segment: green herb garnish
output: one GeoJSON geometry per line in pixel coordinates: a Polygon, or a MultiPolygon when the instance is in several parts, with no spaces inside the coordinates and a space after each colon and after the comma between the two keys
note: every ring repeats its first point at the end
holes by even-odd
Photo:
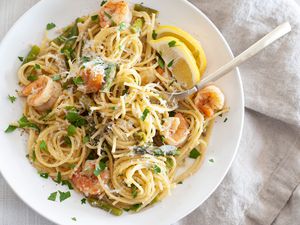
{"type": "Polygon", "coordinates": [[[98,165],[96,167],[94,171],[94,175],[97,176],[99,176],[101,172],[105,170],[106,166],[106,163],[100,160],[98,165]]]}
{"type": "Polygon", "coordinates": [[[92,16],[91,17],[92,22],[93,21],[97,21],[99,16],[98,15],[94,15],[92,16]]]}
{"type": "Polygon", "coordinates": [[[69,125],[67,129],[68,136],[73,136],[76,132],[76,127],[73,125],[69,125]]]}
{"type": "Polygon", "coordinates": [[[181,181],[176,184],[183,184],[183,182],[181,181]]]}
{"type": "Polygon", "coordinates": [[[60,202],[61,202],[69,198],[70,196],[71,198],[71,194],[70,191],[64,192],[58,191],[60,196],[59,195],[60,202]]]}
{"type": "Polygon", "coordinates": [[[168,44],[169,47],[175,47],[176,45],[176,41],[174,39],[172,42],[171,40],[168,44]]]}
{"type": "Polygon", "coordinates": [[[148,111],[150,110],[146,108],[143,112],[141,118],[142,121],[145,121],[146,118],[150,111],[148,111]]]}
{"type": "Polygon", "coordinates": [[[174,59],[170,61],[167,66],[168,68],[172,66],[174,62],[174,59]]]}
{"type": "Polygon", "coordinates": [[[56,81],[61,80],[61,76],[59,75],[54,75],[52,78],[53,81],[56,81]]]}
{"type": "Polygon", "coordinates": [[[193,148],[189,155],[189,157],[195,159],[199,157],[201,155],[199,151],[195,148],[193,148]]]}
{"type": "Polygon", "coordinates": [[[49,152],[48,151],[47,144],[46,143],[43,139],[40,143],[39,148],[43,151],[49,152]]]}
{"type": "Polygon", "coordinates": [[[83,77],[78,76],[80,77],[77,77],[73,78],[73,80],[74,84],[78,86],[78,85],[82,85],[84,82],[82,78],[83,77]]]}
{"type": "Polygon", "coordinates": [[[75,111],[69,111],[66,116],[66,119],[73,125],[77,127],[79,127],[87,124],[87,121],[75,111]]]}
{"type": "Polygon", "coordinates": [[[18,56],[18,58],[22,63],[24,61],[24,57],[18,56]]]}
{"type": "Polygon", "coordinates": [[[163,69],[165,68],[165,63],[163,59],[162,60],[161,56],[158,56],[158,57],[157,61],[159,66],[163,69]]]}
{"type": "Polygon", "coordinates": [[[81,200],[81,204],[86,204],[86,198],[82,198],[81,200]]]}
{"type": "Polygon", "coordinates": [[[102,6],[108,1],[105,0],[103,1],[102,1],[100,6],[102,6]]]}
{"type": "Polygon", "coordinates": [[[48,198],[48,200],[53,201],[55,201],[57,196],[57,192],[54,192],[50,194],[48,198]]]}
{"type": "Polygon", "coordinates": [[[71,181],[66,180],[62,180],[61,184],[64,186],[65,185],[67,185],[70,190],[73,190],[73,187],[71,183],[69,182],[71,181]]]}
{"type": "Polygon", "coordinates": [[[42,67],[38,64],[35,64],[34,67],[35,70],[40,70],[41,68],[42,67]]]}
{"type": "Polygon", "coordinates": [[[90,61],[91,59],[89,57],[85,56],[84,55],[81,59],[82,63],[85,63],[90,61]]]}
{"type": "Polygon", "coordinates": [[[47,30],[50,30],[56,27],[57,26],[53,23],[48,23],[46,27],[47,30]]]}
{"type": "Polygon", "coordinates": [[[227,122],[228,118],[225,118],[224,121],[224,123],[227,122]]]}
{"type": "Polygon", "coordinates": [[[112,16],[105,11],[104,12],[105,16],[109,18],[110,19],[112,19],[112,16]]]}
{"type": "Polygon", "coordinates": [[[85,144],[89,142],[90,141],[90,137],[89,136],[85,136],[84,138],[83,136],[83,143],[85,144]]]}
{"type": "Polygon", "coordinates": [[[11,103],[14,103],[16,101],[16,97],[14,96],[12,96],[8,95],[8,98],[11,103]]]}
{"type": "Polygon", "coordinates": [[[214,163],[214,159],[210,158],[212,159],[209,159],[209,162],[214,163]]]}
{"type": "Polygon", "coordinates": [[[77,221],[76,217],[74,217],[70,218],[74,221],[77,221]]]}
{"type": "Polygon", "coordinates": [[[155,174],[157,174],[161,172],[161,168],[156,165],[154,165],[153,170],[155,174]]]}
{"type": "Polygon", "coordinates": [[[57,183],[60,184],[62,180],[61,173],[62,172],[58,172],[57,175],[56,180],[53,181],[57,183]]]}
{"type": "Polygon", "coordinates": [[[38,76],[33,74],[30,74],[27,78],[28,81],[32,81],[32,82],[38,79],[38,76]]]}
{"type": "Polygon", "coordinates": [[[152,37],[155,41],[156,40],[158,35],[154,29],[152,33],[152,37]]]}
{"type": "Polygon", "coordinates": [[[49,174],[47,173],[39,173],[40,177],[47,179],[49,176],[49,174]]]}
{"type": "Polygon", "coordinates": [[[140,203],[138,204],[134,204],[136,205],[131,206],[130,210],[135,211],[136,211],[143,205],[140,203]]]}
{"type": "Polygon", "coordinates": [[[13,125],[9,125],[5,131],[5,133],[10,133],[16,130],[18,127],[13,125]]]}
{"type": "Polygon", "coordinates": [[[19,123],[19,127],[21,128],[25,128],[25,127],[34,129],[38,131],[40,131],[40,129],[36,124],[29,122],[27,118],[24,116],[20,118],[18,122],[19,123]]]}
{"type": "Polygon", "coordinates": [[[136,198],[138,193],[137,192],[138,188],[134,185],[131,185],[131,189],[132,197],[135,198],[136,198]]]}
{"type": "Polygon", "coordinates": [[[119,30],[121,31],[125,30],[127,26],[125,22],[121,22],[119,26],[119,30]]]}

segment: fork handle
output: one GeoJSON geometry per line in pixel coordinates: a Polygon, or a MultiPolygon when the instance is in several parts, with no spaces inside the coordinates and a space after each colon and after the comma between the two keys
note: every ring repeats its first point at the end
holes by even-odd
{"type": "Polygon", "coordinates": [[[217,80],[247,60],[278,39],[291,31],[291,27],[289,23],[290,22],[285,22],[266,35],[261,39],[247,49],[228,63],[218,69],[218,70],[204,78],[199,84],[195,85],[194,91],[196,88],[197,90],[201,89],[210,82],[213,82],[217,80]]]}

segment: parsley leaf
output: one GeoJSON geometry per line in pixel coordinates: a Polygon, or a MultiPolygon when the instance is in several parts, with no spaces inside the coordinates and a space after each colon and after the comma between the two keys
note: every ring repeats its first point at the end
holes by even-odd
{"type": "Polygon", "coordinates": [[[214,163],[214,159],[210,158],[212,159],[209,159],[209,162],[214,163]]]}
{"type": "Polygon", "coordinates": [[[85,56],[84,55],[81,59],[82,63],[85,63],[90,61],[91,59],[89,57],[85,56]]]}
{"type": "Polygon", "coordinates": [[[24,61],[24,57],[18,56],[18,58],[22,63],[24,61]]]}
{"type": "Polygon", "coordinates": [[[81,204],[86,204],[86,198],[82,198],[81,200],[81,204]]]}
{"type": "Polygon", "coordinates": [[[74,217],[70,218],[74,221],[77,221],[76,217],[74,217]]]}
{"type": "Polygon", "coordinates": [[[5,133],[10,133],[16,130],[18,127],[13,125],[9,125],[5,131],[5,133]]]}
{"type": "Polygon", "coordinates": [[[223,122],[225,122],[223,123],[227,122],[228,118],[225,118],[223,122]]]}
{"type": "Polygon", "coordinates": [[[71,183],[69,182],[71,181],[66,180],[62,180],[61,184],[64,186],[65,185],[67,185],[70,190],[73,190],[73,187],[71,183]]]}
{"type": "Polygon", "coordinates": [[[57,26],[53,23],[48,23],[46,27],[47,30],[50,30],[56,27],[57,26]]]}
{"type": "Polygon", "coordinates": [[[135,198],[137,197],[138,193],[137,192],[138,188],[134,185],[131,185],[131,189],[132,197],[135,198]]]}
{"type": "Polygon", "coordinates": [[[156,40],[158,35],[154,29],[152,33],[152,37],[155,41],[156,40]]]}
{"type": "Polygon", "coordinates": [[[161,168],[156,165],[154,165],[153,170],[155,174],[157,174],[161,172],[161,168]]]}
{"type": "Polygon", "coordinates": [[[89,136],[85,136],[84,138],[83,136],[83,143],[85,144],[89,142],[90,141],[90,137],[89,136]]]}
{"type": "Polygon", "coordinates": [[[76,132],[76,127],[73,125],[69,125],[67,129],[68,136],[73,136],[76,132]]]}
{"type": "Polygon", "coordinates": [[[41,66],[39,64],[35,64],[34,67],[35,70],[37,70],[41,69],[41,66]]]}
{"type": "Polygon", "coordinates": [[[110,19],[112,19],[112,16],[105,11],[104,12],[105,16],[109,18],[110,19]]]}
{"type": "Polygon", "coordinates": [[[93,21],[97,21],[99,16],[98,15],[94,15],[92,16],[91,17],[92,22],[93,21]]]}
{"type": "Polygon", "coordinates": [[[60,184],[62,179],[61,174],[61,172],[58,172],[57,175],[56,180],[53,181],[57,183],[60,184]]]}
{"type": "Polygon", "coordinates": [[[122,31],[126,29],[126,27],[127,27],[125,22],[121,22],[119,26],[119,30],[122,31]]]}
{"type": "Polygon", "coordinates": [[[43,140],[41,141],[39,146],[42,151],[44,151],[48,152],[48,150],[46,142],[43,140]]]}
{"type": "Polygon", "coordinates": [[[181,181],[176,184],[183,184],[183,182],[181,181]]]}
{"type": "Polygon", "coordinates": [[[48,200],[53,201],[55,201],[57,196],[57,192],[54,192],[50,194],[48,198],[48,200]]]}
{"type": "Polygon", "coordinates": [[[199,151],[195,148],[193,148],[189,155],[189,157],[195,159],[199,157],[201,155],[199,151]]]}
{"type": "Polygon", "coordinates": [[[105,170],[106,166],[106,163],[100,160],[99,164],[97,165],[94,171],[94,175],[96,176],[100,176],[99,175],[103,170],[105,170]]]}
{"type": "Polygon", "coordinates": [[[171,67],[173,65],[174,61],[174,59],[172,60],[168,63],[167,67],[171,67]]]}
{"type": "Polygon", "coordinates": [[[77,127],[79,127],[87,124],[87,121],[81,116],[76,112],[74,111],[69,111],[66,116],[66,119],[73,125],[77,127]]]}
{"type": "Polygon", "coordinates": [[[33,74],[30,74],[27,78],[28,81],[34,81],[38,79],[38,76],[33,74]]]}
{"type": "Polygon", "coordinates": [[[143,205],[140,203],[138,204],[134,204],[136,205],[131,206],[130,210],[135,211],[136,211],[143,205]]]}
{"type": "Polygon", "coordinates": [[[40,172],[39,175],[40,173],[40,177],[47,179],[49,176],[49,174],[48,173],[44,173],[40,172]]]}
{"type": "Polygon", "coordinates": [[[108,1],[105,0],[101,2],[101,6],[102,6],[108,1]]]}
{"type": "Polygon", "coordinates": [[[172,42],[171,40],[168,44],[169,47],[175,47],[176,45],[176,41],[174,39],[172,42]]]}
{"type": "Polygon", "coordinates": [[[40,129],[36,124],[29,122],[27,118],[24,116],[20,118],[18,122],[19,123],[19,127],[22,128],[26,128],[24,127],[35,129],[39,131],[40,131],[40,129]]]}
{"type": "Polygon", "coordinates": [[[17,97],[8,95],[8,98],[11,103],[14,103],[16,99],[16,98],[17,97]]]}
{"type": "Polygon", "coordinates": [[[62,137],[64,138],[64,144],[65,144],[70,147],[72,146],[72,143],[69,137],[67,136],[62,137]]]}
{"type": "Polygon", "coordinates": [[[80,77],[74,77],[73,80],[74,84],[78,86],[78,85],[82,85],[84,82],[82,78],[83,77],[78,76],[80,77]]]}
{"type": "Polygon", "coordinates": [[[162,60],[161,56],[158,56],[158,57],[157,61],[159,66],[163,69],[165,68],[165,63],[163,59],[162,60]]]}
{"type": "Polygon", "coordinates": [[[70,191],[64,192],[58,191],[60,196],[59,195],[60,202],[61,202],[69,198],[70,196],[71,198],[71,194],[70,191]]]}
{"type": "Polygon", "coordinates": [[[149,112],[150,112],[149,109],[146,108],[143,112],[142,117],[141,115],[141,120],[144,121],[145,121],[146,118],[149,112]]]}

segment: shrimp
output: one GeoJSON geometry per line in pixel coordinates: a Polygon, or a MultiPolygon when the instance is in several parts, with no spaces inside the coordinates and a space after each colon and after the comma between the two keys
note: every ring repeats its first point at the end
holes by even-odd
{"type": "Polygon", "coordinates": [[[185,143],[188,137],[189,131],[188,123],[184,117],[181,113],[176,113],[174,117],[170,117],[166,119],[163,125],[164,129],[162,133],[164,135],[165,139],[165,143],[170,144],[168,145],[180,146],[185,143]]]}
{"type": "Polygon", "coordinates": [[[108,2],[104,4],[100,10],[99,15],[100,22],[100,26],[103,28],[121,24],[123,22],[128,25],[129,25],[132,19],[132,13],[130,8],[127,2],[123,0],[109,0],[108,2]]]}
{"type": "Polygon", "coordinates": [[[104,77],[101,73],[97,73],[90,69],[85,69],[83,73],[83,79],[85,83],[84,91],[87,93],[93,93],[97,92],[101,89],[103,81],[104,81],[103,78],[104,77]]]}
{"type": "Polygon", "coordinates": [[[198,91],[198,92],[194,100],[194,102],[196,106],[199,110],[201,112],[207,117],[212,117],[216,111],[217,111],[221,110],[224,106],[225,99],[224,95],[221,90],[217,87],[213,85],[210,85],[198,91]]]}
{"type": "MultiPolygon", "coordinates": [[[[87,160],[81,170],[75,172],[71,178],[72,182],[77,189],[82,192],[87,196],[94,195],[98,195],[102,193],[103,191],[98,179],[94,174],[95,166],[97,160],[87,160]]],[[[100,175],[101,179],[106,183],[107,183],[109,178],[110,178],[109,170],[105,170],[100,173],[100,175]]]]}
{"type": "Polygon", "coordinates": [[[45,111],[51,109],[52,107],[55,103],[61,93],[62,89],[60,84],[57,82],[53,81],[50,77],[43,75],[41,75],[37,80],[31,83],[25,87],[24,88],[21,93],[22,95],[27,97],[27,101],[28,105],[32,106],[39,111],[45,111]]]}

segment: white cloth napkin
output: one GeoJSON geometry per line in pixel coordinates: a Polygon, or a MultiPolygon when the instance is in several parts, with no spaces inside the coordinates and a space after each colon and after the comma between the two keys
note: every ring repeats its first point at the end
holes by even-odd
{"type": "MultiPolygon", "coordinates": [[[[281,225],[285,224],[294,225],[299,224],[300,218],[300,97],[300,7],[292,0],[191,0],[191,2],[201,9],[218,27],[227,39],[235,54],[238,54],[263,35],[281,23],[287,20],[292,24],[293,32],[258,55],[240,68],[244,84],[246,104],[245,124],[241,143],[238,154],[227,176],[213,195],[203,204],[191,214],[177,223],[175,225],[215,225],[259,224],[266,225],[281,225]]],[[[34,212],[18,199],[0,175],[0,225],[51,225],[53,224],[34,212]]],[[[15,19],[26,9],[39,0],[0,0],[0,38],[15,19]]]]}

